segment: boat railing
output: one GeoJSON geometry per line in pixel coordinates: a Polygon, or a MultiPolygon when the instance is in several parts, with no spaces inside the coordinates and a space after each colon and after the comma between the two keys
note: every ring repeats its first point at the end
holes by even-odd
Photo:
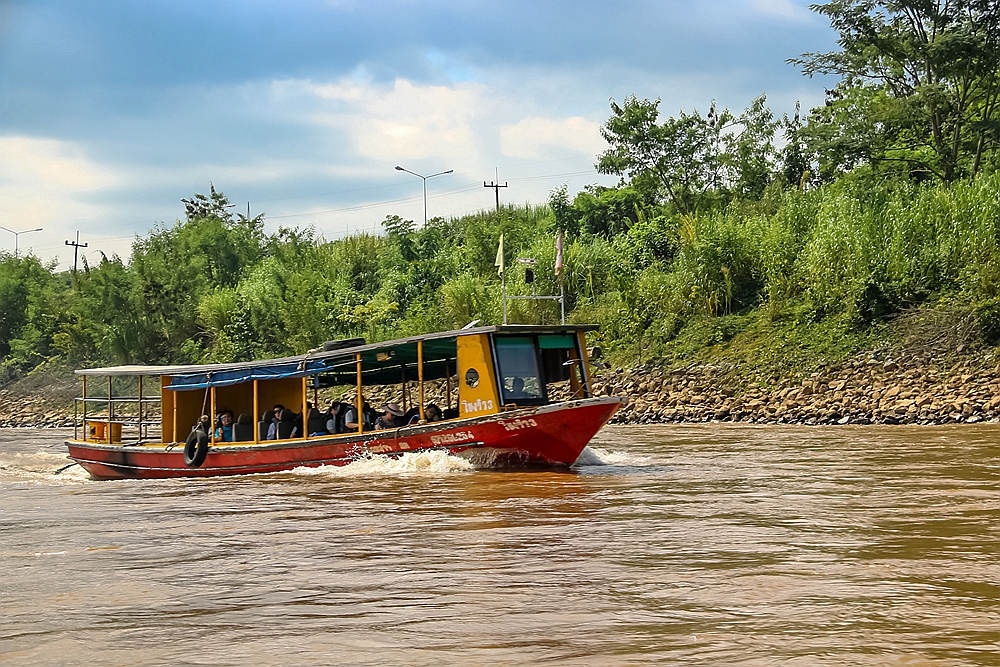
{"type": "Polygon", "coordinates": [[[160,410],[145,410],[143,406],[161,405],[161,398],[148,396],[119,396],[103,397],[83,396],[74,398],[74,438],[79,441],[82,429],[83,440],[113,444],[138,444],[149,441],[149,427],[160,427],[160,410]],[[136,438],[125,443],[124,438],[126,429],[132,430],[136,438]],[[91,411],[91,406],[97,407],[91,411]]]}

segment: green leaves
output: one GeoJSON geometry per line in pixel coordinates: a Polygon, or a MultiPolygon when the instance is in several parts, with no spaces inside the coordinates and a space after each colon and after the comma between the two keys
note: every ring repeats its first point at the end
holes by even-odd
{"type": "Polygon", "coordinates": [[[602,128],[602,135],[611,147],[599,156],[596,166],[599,172],[633,178],[650,177],[655,178],[677,210],[684,214],[706,209],[713,192],[724,183],[726,162],[723,133],[729,129],[734,119],[727,109],[719,113],[713,104],[706,118],[695,111],[690,114],[683,112],[658,124],[660,100],[640,100],[630,95],[621,106],[612,100],[612,115],[602,128]]]}
{"type": "Polygon", "coordinates": [[[705,118],[696,110],[689,114],[684,111],[659,123],[659,100],[640,100],[633,96],[626,98],[623,104],[611,103],[612,115],[602,128],[602,134],[610,148],[598,156],[596,167],[599,172],[629,178],[639,191],[645,183],[654,182],[677,212],[687,214],[707,211],[732,197],[758,200],[775,175],[777,152],[774,142],[779,124],[766,104],[766,97],[761,95],[737,118],[726,109],[719,111],[713,102],[705,118]]]}
{"type": "Polygon", "coordinates": [[[946,182],[979,172],[985,151],[996,149],[996,137],[986,129],[998,118],[1000,51],[1000,5],[990,0],[962,0],[934,3],[923,0],[838,0],[812,7],[829,18],[832,26],[839,34],[840,50],[829,53],[807,53],[788,62],[801,66],[805,75],[834,74],[843,78],[822,109],[815,110],[808,135],[828,177],[862,163],[901,163],[915,173],[929,173],[946,182]]]}

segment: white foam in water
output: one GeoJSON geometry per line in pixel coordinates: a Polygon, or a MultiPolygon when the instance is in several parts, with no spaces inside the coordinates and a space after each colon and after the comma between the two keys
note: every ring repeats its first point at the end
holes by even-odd
{"type": "Polygon", "coordinates": [[[90,475],[81,467],[75,464],[64,454],[56,454],[49,452],[39,451],[34,453],[8,452],[0,454],[0,480],[5,481],[51,482],[60,483],[78,483],[91,480],[90,475]]]}
{"type": "Polygon", "coordinates": [[[647,465],[651,461],[650,457],[643,456],[623,451],[612,451],[596,447],[586,446],[574,464],[576,466],[600,466],[604,465],[623,466],[636,466],[647,465]]]}
{"type": "Polygon", "coordinates": [[[443,451],[405,453],[397,457],[374,455],[364,457],[344,466],[297,467],[292,472],[307,475],[342,476],[346,477],[409,474],[436,474],[469,471],[474,470],[473,464],[463,458],[451,455],[443,451]]]}

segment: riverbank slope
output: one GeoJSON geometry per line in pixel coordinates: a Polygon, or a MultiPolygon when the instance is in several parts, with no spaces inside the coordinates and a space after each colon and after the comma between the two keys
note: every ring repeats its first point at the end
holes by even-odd
{"type": "MultiPolygon", "coordinates": [[[[733,421],[765,423],[826,424],[933,424],[1000,420],[1000,353],[987,342],[973,310],[960,304],[944,303],[911,309],[881,323],[862,328],[835,321],[800,322],[792,318],[769,319],[761,310],[723,323],[731,329],[719,335],[720,318],[692,323],[669,343],[639,359],[632,350],[609,353],[608,367],[595,369],[594,390],[598,395],[627,395],[631,403],[613,420],[618,423],[733,421]]],[[[79,381],[67,366],[52,361],[0,391],[0,427],[72,426],[74,396],[79,394],[79,381]]]]}

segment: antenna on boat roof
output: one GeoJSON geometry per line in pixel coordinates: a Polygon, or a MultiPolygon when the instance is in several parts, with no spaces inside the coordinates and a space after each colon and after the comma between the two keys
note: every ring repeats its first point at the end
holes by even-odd
{"type": "Polygon", "coordinates": [[[479,324],[481,320],[480,319],[476,319],[469,323],[464,326],[461,330],[466,330],[471,329],[475,327],[479,324]]]}

